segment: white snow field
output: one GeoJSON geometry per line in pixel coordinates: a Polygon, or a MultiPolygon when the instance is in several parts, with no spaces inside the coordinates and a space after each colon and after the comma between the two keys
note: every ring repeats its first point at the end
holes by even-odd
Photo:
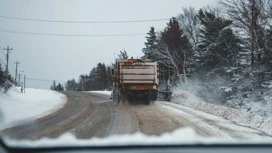
{"type": "Polygon", "coordinates": [[[14,86],[9,89],[7,93],[0,92],[0,130],[11,126],[17,125],[21,123],[29,122],[41,117],[45,116],[63,107],[66,102],[66,96],[62,94],[55,91],[50,90],[38,89],[26,88],[26,93],[22,93],[14,86]]]}
{"type": "Polygon", "coordinates": [[[220,105],[213,104],[209,103],[207,103],[197,97],[191,92],[180,90],[178,90],[174,92],[172,102],[178,104],[195,109],[196,110],[222,117],[231,121],[238,125],[244,126],[263,131],[265,133],[271,136],[272,134],[272,117],[263,117],[256,114],[253,114],[240,109],[236,109],[220,105]]]}

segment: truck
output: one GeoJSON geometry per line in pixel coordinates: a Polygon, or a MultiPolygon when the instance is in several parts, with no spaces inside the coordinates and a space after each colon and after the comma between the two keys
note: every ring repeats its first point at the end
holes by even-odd
{"type": "Polygon", "coordinates": [[[139,102],[143,102],[148,105],[153,101],[157,100],[158,89],[159,77],[158,69],[159,69],[157,62],[153,62],[146,60],[140,59],[136,59],[130,58],[132,59],[116,59],[114,69],[112,69],[112,75],[114,79],[114,81],[113,100],[117,102],[119,104],[122,102],[128,102],[130,103],[134,102],[138,103],[139,102]]]}

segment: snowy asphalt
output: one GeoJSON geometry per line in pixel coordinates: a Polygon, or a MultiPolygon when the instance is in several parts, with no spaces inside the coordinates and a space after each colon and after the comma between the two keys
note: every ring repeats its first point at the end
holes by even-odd
{"type": "Polygon", "coordinates": [[[31,122],[0,131],[0,134],[6,136],[17,139],[37,139],[43,137],[57,137],[66,132],[73,133],[77,138],[84,139],[95,137],[106,137],[111,135],[135,133],[139,131],[148,135],[159,135],[165,132],[170,132],[181,127],[192,127],[200,135],[206,137],[216,137],[232,139],[268,138],[272,138],[259,131],[245,127],[239,126],[232,122],[220,117],[195,110],[194,109],[166,102],[156,102],[148,106],[143,104],[135,105],[127,105],[118,106],[108,98],[110,96],[97,93],[71,92],[64,92],[68,99],[68,101],[64,107],[57,112],[31,122]]]}

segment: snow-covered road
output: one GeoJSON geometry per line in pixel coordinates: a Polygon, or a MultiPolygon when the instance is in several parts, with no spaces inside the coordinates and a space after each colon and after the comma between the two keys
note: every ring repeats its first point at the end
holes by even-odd
{"type": "MultiPolygon", "coordinates": [[[[128,145],[131,142],[141,144],[147,142],[151,142],[147,139],[151,138],[152,142],[161,143],[166,142],[158,136],[163,136],[167,135],[168,144],[187,141],[194,142],[198,140],[217,139],[222,139],[227,142],[259,141],[272,142],[272,137],[260,131],[238,125],[227,119],[188,107],[168,102],[158,101],[151,105],[139,104],[129,104],[118,105],[109,98],[109,92],[62,92],[67,95],[68,100],[65,106],[56,113],[40,119],[33,123],[27,123],[1,132],[6,136],[17,139],[37,139],[45,137],[60,137],[60,139],[50,140],[48,144],[57,144],[66,142],[61,135],[67,132],[69,138],[73,139],[72,142],[83,139],[91,141],[83,141],[89,144],[92,142],[96,144],[101,141],[94,142],[95,137],[104,138],[110,138],[101,140],[103,142],[109,142],[106,140],[115,140],[111,142],[121,144],[125,141],[128,145]],[[190,128],[189,132],[179,129],[190,128]],[[123,139],[119,139],[117,135],[123,135],[123,139]],[[55,140],[59,143],[54,143],[55,140]]],[[[42,141],[43,144],[48,142],[48,139],[46,142],[42,141]]]]}
{"type": "MultiPolygon", "coordinates": [[[[40,140],[19,140],[7,139],[7,144],[15,146],[57,146],[98,146],[121,145],[135,145],[139,144],[143,145],[156,144],[154,145],[163,144],[209,144],[242,143],[271,143],[272,141],[271,137],[263,135],[261,132],[248,128],[236,125],[230,121],[214,115],[212,115],[189,108],[167,102],[155,102],[155,104],[147,106],[145,105],[136,105],[117,107],[111,104],[113,102],[105,102],[107,97],[102,97],[99,95],[91,94],[97,103],[95,111],[89,116],[74,128],[65,132],[57,138],[52,139],[44,138],[40,140]],[[139,125],[139,130],[138,132],[133,129],[139,125]],[[112,112],[106,109],[109,108],[116,109],[112,112]],[[131,126],[131,123],[138,123],[138,125],[131,126]],[[130,118],[131,115],[136,115],[136,118],[130,118]],[[126,111],[125,115],[121,113],[122,111],[126,111]],[[115,122],[119,124],[114,125],[115,122]]],[[[84,98],[88,96],[88,95],[82,93],[84,98]]],[[[64,129],[61,126],[60,129],[64,129]]],[[[56,130],[60,132],[57,128],[56,130]]]]}

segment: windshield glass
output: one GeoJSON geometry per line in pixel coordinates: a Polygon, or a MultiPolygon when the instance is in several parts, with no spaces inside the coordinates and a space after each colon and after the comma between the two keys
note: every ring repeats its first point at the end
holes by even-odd
{"type": "Polygon", "coordinates": [[[128,1],[124,0],[69,0],[49,0],[45,1],[27,0],[0,0],[0,138],[12,146],[61,146],[78,145],[97,146],[149,144],[195,144],[199,143],[222,144],[243,142],[248,143],[270,143],[272,134],[272,49],[272,1],[268,0],[173,0],[169,1],[145,0],[128,1]]]}

